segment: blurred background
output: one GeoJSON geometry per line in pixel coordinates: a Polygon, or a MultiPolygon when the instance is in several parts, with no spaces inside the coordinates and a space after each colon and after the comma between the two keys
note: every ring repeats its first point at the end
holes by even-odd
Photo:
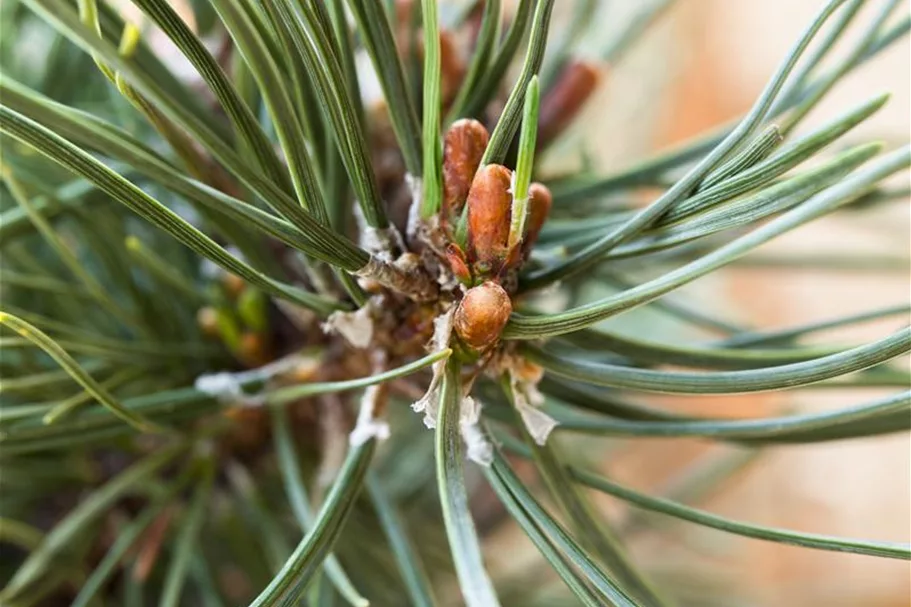
{"type": "MultiPolygon", "coordinates": [[[[604,86],[581,120],[595,164],[609,173],[624,167],[645,153],[667,147],[743,114],[822,3],[818,0],[677,0],[610,72],[604,86]]],[[[781,328],[908,301],[909,293],[909,251],[911,247],[911,207],[906,201],[882,207],[878,213],[841,213],[798,230],[754,253],[755,263],[709,276],[683,291],[689,301],[754,327],[781,328]],[[814,262],[801,270],[783,269],[777,262],[799,253],[814,262]],[[861,253],[872,262],[863,268],[851,267],[850,259],[861,253]]],[[[907,542],[911,533],[911,442],[906,434],[878,438],[770,449],[703,499],[699,505],[713,512],[757,523],[828,534],[907,542]]],[[[911,568],[904,562],[800,549],[741,538],[672,523],[658,540],[648,534],[635,547],[639,560],[682,577],[712,571],[744,605],[897,607],[911,604],[911,568]]],[[[894,145],[908,140],[911,129],[911,51],[907,37],[839,83],[799,129],[804,132],[880,92],[891,91],[891,101],[876,116],[846,137],[845,145],[870,137],[894,145]]],[[[675,472],[707,455],[707,447],[694,440],[636,440],[634,444],[620,445],[605,458],[605,467],[622,482],[652,490],[662,487],[675,472]]],[[[837,395],[821,390],[805,390],[786,394],[670,400],[663,404],[681,410],[735,416],[759,415],[788,408],[808,412],[842,407],[874,396],[869,392],[837,395]]],[[[826,336],[832,343],[867,341],[884,336],[910,319],[893,319],[826,336]]],[[[615,1],[608,8],[619,21],[637,2],[615,1]]],[[[881,8],[882,2],[868,2],[856,21],[862,22],[881,8]]],[[[896,12],[907,16],[911,3],[905,2],[896,12]]],[[[611,499],[603,501],[606,508],[618,507],[611,499]]]]}

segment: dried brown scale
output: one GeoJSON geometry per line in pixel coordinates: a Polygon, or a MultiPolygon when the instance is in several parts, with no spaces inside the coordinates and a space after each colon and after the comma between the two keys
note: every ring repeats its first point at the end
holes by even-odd
{"type": "Polygon", "coordinates": [[[595,65],[588,61],[578,60],[569,63],[564,67],[557,81],[546,93],[541,100],[539,113],[537,143],[538,147],[543,147],[561,133],[574,119],[596,88],[601,78],[601,73],[595,65]]]}
{"type": "Polygon", "coordinates": [[[461,119],[452,124],[444,138],[442,175],[443,176],[443,218],[457,217],[464,205],[474,177],[489,141],[489,133],[481,123],[473,119],[461,119]]]}
{"type": "Polygon", "coordinates": [[[367,265],[358,272],[358,276],[374,280],[386,287],[398,292],[402,293],[419,302],[435,301],[439,294],[439,287],[417,261],[419,257],[412,253],[408,253],[392,264],[382,261],[372,256],[367,265]]]}
{"type": "Polygon", "coordinates": [[[451,270],[457,279],[464,284],[470,284],[472,279],[472,275],[467,263],[464,251],[454,243],[450,243],[446,251],[446,256],[451,270]]]}
{"type": "Polygon", "coordinates": [[[437,276],[438,261],[446,259],[446,251],[451,239],[451,226],[445,223],[438,214],[427,219],[419,220],[409,236],[409,245],[411,249],[421,254],[421,262],[429,274],[437,276]]]}
{"type": "Polygon", "coordinates": [[[387,314],[376,320],[374,329],[376,346],[387,353],[390,359],[407,358],[423,351],[424,346],[429,339],[433,329],[433,320],[439,312],[439,307],[436,303],[428,304],[419,304],[409,301],[391,299],[384,308],[396,312],[387,314]]]}

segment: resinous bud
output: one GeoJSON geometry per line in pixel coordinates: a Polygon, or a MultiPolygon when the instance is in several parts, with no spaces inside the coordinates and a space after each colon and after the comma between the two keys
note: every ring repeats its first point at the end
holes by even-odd
{"type": "Polygon", "coordinates": [[[443,153],[443,206],[448,216],[454,216],[461,212],[469,192],[472,182],[489,140],[488,130],[475,119],[461,119],[452,124],[445,135],[443,153]]]}
{"type": "Polygon", "coordinates": [[[497,274],[507,256],[512,200],[510,189],[512,172],[502,165],[490,164],[479,169],[473,181],[467,198],[469,257],[475,267],[483,273],[497,274]]]}
{"type": "Polygon", "coordinates": [[[456,333],[463,342],[475,350],[484,350],[496,343],[512,312],[512,305],[508,293],[497,283],[488,281],[468,290],[459,303],[454,318],[454,328],[456,333]]]}
{"type": "Polygon", "coordinates": [[[440,57],[441,79],[441,100],[443,108],[448,108],[456,96],[464,78],[466,69],[465,61],[461,53],[454,34],[446,30],[440,30],[440,57]]]}
{"type": "Polygon", "coordinates": [[[549,189],[541,183],[534,182],[530,185],[528,193],[528,207],[526,223],[526,232],[522,244],[523,255],[527,256],[537,239],[549,214],[552,204],[552,196],[549,189]]]}
{"type": "Polygon", "coordinates": [[[210,306],[206,306],[198,309],[196,316],[197,324],[203,335],[209,338],[216,338],[220,336],[219,329],[219,324],[218,311],[214,308],[210,306]]]}
{"type": "Polygon", "coordinates": [[[556,82],[544,96],[540,106],[538,126],[538,146],[544,145],[560,134],[575,117],[596,88],[601,78],[600,70],[592,62],[577,60],[569,63],[564,67],[556,82]]]}

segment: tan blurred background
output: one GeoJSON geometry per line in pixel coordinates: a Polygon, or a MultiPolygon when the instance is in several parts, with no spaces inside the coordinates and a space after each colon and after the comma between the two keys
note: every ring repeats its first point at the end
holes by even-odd
{"type": "MultiPolygon", "coordinates": [[[[620,169],[642,153],[677,142],[743,113],[818,9],[823,0],[679,0],[614,71],[581,123],[600,126],[591,147],[605,171],[620,169]]],[[[747,521],[810,532],[907,542],[911,531],[911,443],[907,435],[774,449],[699,505],[711,511],[747,521]]],[[[705,298],[716,308],[726,308],[729,316],[762,327],[783,327],[909,301],[908,257],[911,246],[911,216],[907,202],[898,202],[879,214],[826,218],[760,250],[760,255],[785,256],[795,251],[838,256],[862,253],[897,262],[898,270],[849,271],[750,269],[700,281],[687,291],[693,301],[705,298]]],[[[911,605],[911,571],[905,562],[807,550],[697,530],[683,523],[671,527],[660,540],[648,539],[635,547],[640,561],[675,571],[719,576],[732,592],[731,605],[846,606],[889,607],[911,605]]],[[[848,142],[877,137],[895,145],[907,141],[911,130],[911,48],[906,38],[844,80],[810,116],[802,130],[821,123],[880,92],[892,91],[891,102],[876,116],[844,139],[848,142]]],[[[661,485],[671,462],[685,462],[705,451],[705,445],[686,440],[658,440],[621,449],[606,465],[621,481],[650,490],[661,485]]],[[[785,404],[803,411],[834,409],[877,397],[870,391],[836,395],[831,391],[803,391],[797,396],[722,397],[676,401],[671,406],[716,414],[747,415],[780,411],[785,404]]],[[[896,318],[833,336],[842,344],[876,339],[909,321],[896,318]]],[[[867,23],[883,5],[883,0],[871,0],[854,23],[867,23]]],[[[906,2],[892,17],[905,16],[911,8],[906,2]]],[[[613,500],[604,500],[605,507],[617,508],[613,500]]]]}

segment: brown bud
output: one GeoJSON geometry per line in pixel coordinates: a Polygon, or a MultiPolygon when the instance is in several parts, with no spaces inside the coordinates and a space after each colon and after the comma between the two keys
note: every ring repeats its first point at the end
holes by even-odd
{"type": "Polygon", "coordinates": [[[537,142],[539,147],[544,145],[560,134],[578,113],[595,89],[600,79],[600,73],[596,66],[586,61],[573,61],[564,67],[557,81],[553,86],[544,96],[540,105],[537,142]]]}
{"type": "Polygon", "coordinates": [[[550,211],[552,204],[552,196],[548,188],[544,185],[540,183],[535,182],[530,185],[528,193],[528,208],[526,222],[526,231],[522,246],[523,253],[527,255],[535,243],[546,220],[550,211]]]}
{"type": "Polygon", "coordinates": [[[396,24],[403,22],[407,23],[408,19],[411,17],[411,13],[415,6],[415,0],[395,0],[395,7],[396,24]]]}
{"type": "Polygon", "coordinates": [[[242,293],[246,286],[244,279],[237,275],[232,273],[226,273],[222,279],[222,283],[226,293],[232,299],[236,299],[242,293]]]}
{"type": "Polygon", "coordinates": [[[270,427],[269,418],[263,408],[243,406],[234,406],[224,410],[223,415],[232,422],[225,434],[221,435],[220,446],[223,450],[234,455],[257,453],[269,437],[270,427]]]}
{"type": "Polygon", "coordinates": [[[440,30],[440,57],[441,79],[441,100],[443,108],[448,108],[456,96],[466,71],[465,63],[452,31],[440,30]]]}
{"type": "MultiPolygon", "coordinates": [[[[394,29],[396,45],[401,56],[406,56],[409,50],[411,26],[415,21],[419,24],[421,20],[419,15],[416,16],[414,11],[418,10],[420,3],[413,0],[396,0],[395,5],[395,22],[392,24],[394,29]]],[[[418,36],[418,40],[422,39],[418,36]]]]}
{"type": "Polygon", "coordinates": [[[218,311],[214,308],[210,306],[206,306],[197,310],[196,318],[197,324],[204,336],[211,338],[216,338],[220,336],[219,325],[218,311]]]}
{"type": "Polygon", "coordinates": [[[483,22],[483,18],[486,10],[486,0],[480,0],[474,3],[474,4],[465,20],[465,26],[468,30],[468,44],[469,48],[475,48],[483,22]]]}
{"type": "Polygon", "coordinates": [[[445,136],[443,154],[443,206],[446,216],[453,216],[460,213],[469,191],[471,184],[489,140],[488,130],[475,119],[461,119],[452,124],[445,136]]]}
{"type": "MultiPolygon", "coordinates": [[[[453,32],[441,28],[439,36],[439,50],[441,81],[441,100],[443,108],[448,108],[456,96],[466,73],[466,63],[456,36],[453,32]]],[[[415,37],[413,30],[415,26],[420,27],[421,21],[419,13],[420,3],[413,0],[398,0],[395,4],[395,21],[393,28],[397,51],[403,59],[415,53],[419,61],[423,62],[425,52],[423,31],[419,31],[415,37]]]]}
{"type": "Polygon", "coordinates": [[[512,311],[512,307],[510,298],[506,291],[497,283],[488,281],[467,291],[459,304],[454,317],[454,329],[461,340],[475,350],[484,350],[496,342],[508,320],[512,311]]]}
{"type": "Polygon", "coordinates": [[[450,243],[447,247],[445,252],[447,260],[454,275],[462,284],[470,284],[472,278],[471,273],[466,261],[464,252],[456,243],[450,243]]]}
{"type": "Polygon", "coordinates": [[[511,183],[511,171],[502,165],[492,164],[483,167],[476,173],[467,198],[468,214],[468,238],[470,245],[469,253],[471,260],[490,272],[497,272],[506,257],[512,204],[511,183]]]}
{"type": "Polygon", "coordinates": [[[252,332],[246,332],[242,334],[237,354],[238,358],[246,365],[252,367],[256,367],[261,366],[269,362],[269,349],[265,339],[262,335],[252,332]]]}

